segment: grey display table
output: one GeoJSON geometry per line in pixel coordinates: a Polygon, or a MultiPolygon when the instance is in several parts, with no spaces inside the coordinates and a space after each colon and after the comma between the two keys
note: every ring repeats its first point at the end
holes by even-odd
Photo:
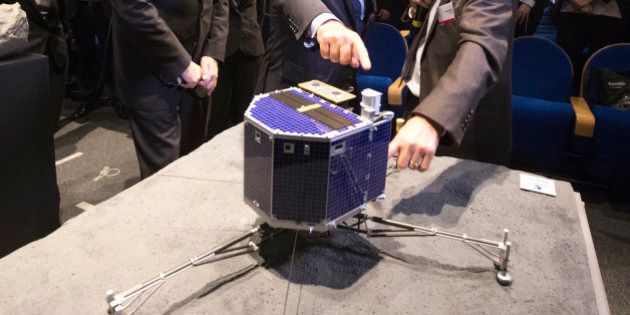
{"type": "MultiPolygon", "coordinates": [[[[503,227],[510,228],[513,248],[510,266],[515,281],[510,288],[497,285],[492,264],[462,242],[438,238],[369,238],[338,230],[328,239],[311,242],[296,253],[290,283],[288,279],[290,263],[287,259],[270,268],[256,267],[256,260],[248,255],[194,268],[169,280],[139,311],[150,314],[163,312],[232,314],[239,313],[317,313],[340,314],[363,312],[386,313],[464,313],[521,314],[562,313],[579,314],[608,313],[607,305],[581,201],[567,182],[557,182],[557,198],[521,191],[518,185],[519,173],[502,167],[448,158],[437,158],[427,173],[403,171],[389,174],[385,202],[369,206],[368,212],[401,221],[465,233],[469,235],[500,240],[503,227]]],[[[4,313],[100,314],[106,311],[105,295],[106,289],[125,290],[177,265],[255,226],[258,219],[242,199],[242,124],[222,134],[190,155],[179,160],[155,175],[71,220],[50,236],[29,245],[0,260],[0,304],[4,313]]]]}

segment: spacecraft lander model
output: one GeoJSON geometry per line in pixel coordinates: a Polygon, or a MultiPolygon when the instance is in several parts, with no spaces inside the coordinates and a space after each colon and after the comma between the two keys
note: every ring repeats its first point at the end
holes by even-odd
{"type": "Polygon", "coordinates": [[[508,231],[504,229],[502,241],[491,241],[439,230],[433,227],[422,227],[372,216],[362,213],[368,203],[383,198],[387,173],[387,154],[392,128],[393,112],[380,112],[381,93],[367,89],[362,92],[361,116],[338,105],[353,99],[354,95],[317,81],[310,81],[295,87],[256,96],[245,113],[244,134],[244,199],[262,218],[266,225],[257,227],[201,255],[142,284],[123,292],[107,291],[108,313],[121,314],[128,307],[138,304],[130,313],[134,312],[169,278],[189,268],[238,255],[256,252],[261,244],[283,230],[317,231],[322,232],[338,228],[364,234],[368,237],[439,236],[462,241],[492,261],[497,269],[497,281],[503,285],[509,285],[513,279],[507,271],[511,245],[508,239],[508,231]],[[391,227],[375,229],[369,227],[368,222],[391,227]],[[140,295],[150,292],[143,300],[140,295]]]}

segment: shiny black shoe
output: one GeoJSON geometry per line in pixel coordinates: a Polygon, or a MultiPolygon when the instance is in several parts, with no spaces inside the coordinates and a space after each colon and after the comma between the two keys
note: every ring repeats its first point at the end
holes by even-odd
{"type": "Polygon", "coordinates": [[[94,102],[87,102],[89,103],[84,103],[79,106],[73,113],[70,117],[71,120],[77,120],[86,117],[94,108],[95,107],[94,102]]]}
{"type": "Polygon", "coordinates": [[[117,116],[121,119],[127,120],[129,117],[124,106],[123,105],[119,105],[115,107],[115,109],[117,116]]]}
{"type": "Polygon", "coordinates": [[[114,96],[111,100],[111,105],[113,106],[118,117],[121,119],[127,120],[129,118],[125,105],[116,98],[114,96]]]}

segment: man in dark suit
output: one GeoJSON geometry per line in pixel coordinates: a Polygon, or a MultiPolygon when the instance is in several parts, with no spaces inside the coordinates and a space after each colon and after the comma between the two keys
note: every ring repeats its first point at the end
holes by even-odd
{"type": "Polygon", "coordinates": [[[203,142],[203,126],[202,107],[205,101],[198,96],[200,88],[210,95],[216,85],[218,70],[217,62],[224,59],[228,22],[228,0],[182,0],[178,1],[162,0],[112,0],[113,13],[112,20],[114,74],[117,91],[122,102],[128,106],[134,142],[139,160],[142,178],[149,176],[179,157],[192,151],[203,142]],[[197,92],[192,90],[199,85],[197,92]]]}
{"type": "Polygon", "coordinates": [[[219,133],[237,124],[243,120],[243,115],[253,97],[264,52],[264,47],[261,28],[265,1],[249,0],[229,0],[229,29],[226,47],[225,61],[218,66],[221,77],[213,94],[207,121],[208,138],[212,138],[219,133]]]}
{"type": "Polygon", "coordinates": [[[270,1],[270,34],[259,86],[261,91],[271,91],[288,87],[304,81],[317,79],[342,88],[351,73],[351,68],[342,66],[350,64],[354,69],[360,65],[366,70],[370,69],[369,58],[359,34],[363,32],[365,21],[370,11],[374,11],[371,0],[326,0],[286,1],[270,1]],[[332,65],[337,62],[342,65],[332,65]]]}
{"type": "Polygon", "coordinates": [[[378,7],[378,11],[377,16],[379,22],[390,24],[398,29],[403,29],[404,26],[401,20],[401,16],[403,12],[407,6],[408,2],[407,0],[377,0],[378,7]]]}
{"type": "Polygon", "coordinates": [[[516,19],[517,23],[515,31],[515,38],[522,36],[532,36],[535,34],[539,24],[544,14],[544,10],[548,5],[549,0],[519,0],[518,7],[516,13],[516,19]]]}
{"type": "Polygon", "coordinates": [[[607,45],[630,41],[630,35],[627,31],[623,8],[626,1],[606,0],[559,0],[556,5],[558,9],[556,20],[557,34],[556,41],[570,57],[574,70],[573,94],[578,95],[580,91],[582,72],[584,64],[593,53],[607,45]]]}
{"type": "Polygon", "coordinates": [[[402,168],[408,167],[422,171],[427,170],[442,139],[441,153],[472,159],[501,164],[508,163],[511,145],[511,45],[514,28],[513,18],[516,1],[454,0],[411,0],[412,4],[425,6],[430,10],[420,31],[412,43],[402,75],[414,97],[408,103],[409,118],[389,146],[389,156],[397,155],[397,167],[402,168]]]}
{"type": "Polygon", "coordinates": [[[29,28],[28,45],[25,51],[33,53],[42,54],[48,57],[49,65],[50,99],[52,109],[50,119],[50,128],[54,131],[57,127],[63,105],[68,64],[68,53],[66,43],[66,37],[62,22],[62,13],[59,7],[57,0],[20,0],[19,2],[23,10],[26,12],[29,24],[29,28]]]}

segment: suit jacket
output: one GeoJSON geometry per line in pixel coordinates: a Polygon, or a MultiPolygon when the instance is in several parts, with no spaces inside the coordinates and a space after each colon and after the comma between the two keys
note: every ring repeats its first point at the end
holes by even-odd
{"type": "MultiPolygon", "coordinates": [[[[419,103],[409,104],[409,111],[427,118],[445,129],[446,135],[441,144],[446,145],[453,141],[460,146],[449,153],[462,157],[500,163],[508,162],[511,145],[511,52],[514,25],[513,18],[516,7],[516,1],[503,0],[499,1],[475,0],[453,0],[456,22],[444,25],[434,24],[425,23],[423,26],[429,34],[420,68],[421,74],[419,103]]],[[[425,30],[421,30],[414,40],[406,63],[403,69],[403,78],[409,81],[411,77],[421,36],[425,30]]],[[[451,0],[442,0],[441,6],[451,0]]]]}
{"type": "Polygon", "coordinates": [[[118,92],[125,103],[130,106],[147,93],[158,87],[154,81],[158,80],[160,85],[174,87],[178,78],[193,60],[198,63],[202,56],[209,56],[219,61],[223,61],[225,53],[225,44],[228,28],[228,0],[137,0],[133,1],[123,0],[111,0],[113,12],[112,21],[114,72],[118,92]]]}
{"type": "Polygon", "coordinates": [[[234,0],[230,0],[229,21],[229,32],[226,47],[226,57],[231,55],[238,51],[250,56],[258,57],[264,55],[264,46],[261,27],[265,1],[249,0],[244,0],[238,1],[234,0]]]}
{"type": "MultiPolygon", "coordinates": [[[[341,87],[345,83],[352,73],[352,67],[338,65],[322,58],[316,46],[308,49],[303,43],[312,41],[308,36],[304,36],[304,30],[310,27],[310,22],[321,13],[328,12],[334,14],[343,24],[354,29],[356,28],[355,23],[362,23],[359,17],[353,16],[349,2],[354,0],[280,0],[278,1],[270,1],[270,36],[267,43],[267,48],[260,83],[261,91],[270,91],[285,88],[292,84],[317,79],[341,87]]],[[[366,19],[370,12],[374,11],[371,0],[365,0],[366,8],[366,19]]]]}

